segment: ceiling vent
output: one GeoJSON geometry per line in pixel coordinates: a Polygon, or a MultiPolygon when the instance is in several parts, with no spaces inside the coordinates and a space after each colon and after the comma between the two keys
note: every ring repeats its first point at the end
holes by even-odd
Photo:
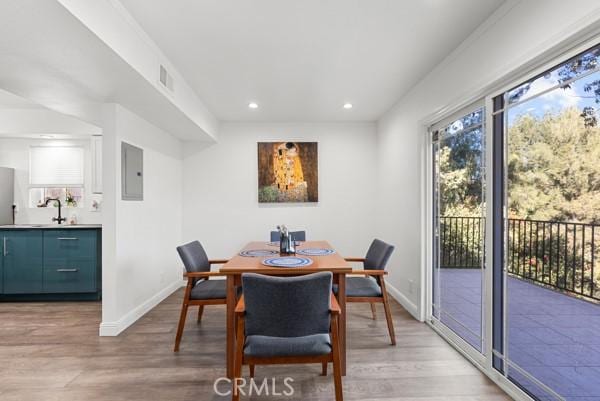
{"type": "Polygon", "coordinates": [[[162,65],[160,65],[159,80],[160,84],[169,91],[173,93],[174,87],[173,77],[168,73],[168,72],[166,68],[162,65]]]}

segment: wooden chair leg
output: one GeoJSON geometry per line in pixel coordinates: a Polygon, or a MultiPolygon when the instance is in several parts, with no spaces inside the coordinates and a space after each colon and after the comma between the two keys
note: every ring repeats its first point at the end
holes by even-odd
{"type": "Polygon", "coordinates": [[[198,312],[197,323],[200,323],[201,321],[204,309],[204,307],[205,306],[201,305],[200,304],[198,312]]]}
{"type": "Polygon", "coordinates": [[[188,280],[185,291],[184,295],[182,308],[181,312],[175,341],[174,352],[178,352],[180,343],[185,325],[187,314],[188,308],[188,304],[190,297],[191,291],[193,287],[194,283],[193,279],[188,278],[188,280]]]}
{"type": "Polygon", "coordinates": [[[184,300],[181,311],[176,337],[175,341],[174,352],[178,352],[182,336],[184,330],[187,313],[188,309],[188,305],[186,301],[184,300]]]}
{"type": "Polygon", "coordinates": [[[328,372],[328,362],[322,362],[322,376],[327,376],[328,372]]]}
{"type": "Polygon", "coordinates": [[[239,401],[240,395],[237,386],[242,376],[243,351],[244,345],[244,321],[243,317],[237,319],[236,347],[236,350],[234,360],[234,373],[232,383],[232,401],[239,401]]]}
{"type": "Polygon", "coordinates": [[[332,337],[333,370],[335,393],[335,401],[343,401],[343,390],[342,385],[341,370],[340,351],[339,342],[338,325],[337,316],[333,317],[331,327],[332,337]]]}
{"type": "Polygon", "coordinates": [[[394,327],[389,304],[387,298],[384,302],[384,306],[387,323],[389,333],[391,341],[391,344],[395,346],[396,345],[396,341],[394,327]]]}
{"type": "Polygon", "coordinates": [[[374,303],[370,303],[372,315],[372,319],[375,320],[377,319],[376,310],[376,304],[374,303]]]}
{"type": "Polygon", "coordinates": [[[385,313],[388,329],[392,345],[396,346],[396,341],[395,334],[392,317],[388,297],[385,286],[385,282],[382,278],[381,283],[381,287],[383,296],[383,300],[385,313]]]}
{"type": "Polygon", "coordinates": [[[250,364],[249,366],[250,376],[252,378],[254,378],[255,374],[255,366],[254,364],[250,364]]]}

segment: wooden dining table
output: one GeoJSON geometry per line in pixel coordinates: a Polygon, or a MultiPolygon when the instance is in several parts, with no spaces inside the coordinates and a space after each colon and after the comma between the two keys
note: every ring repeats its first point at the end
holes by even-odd
{"type": "MultiPolygon", "coordinates": [[[[333,275],[333,283],[338,285],[337,298],[341,311],[341,315],[339,319],[340,357],[342,375],[346,375],[346,290],[345,286],[347,274],[351,273],[352,267],[337,251],[331,254],[319,256],[306,256],[314,261],[311,265],[300,267],[272,267],[263,265],[263,261],[267,257],[254,257],[242,256],[238,253],[220,268],[219,272],[226,276],[227,300],[226,327],[227,334],[226,355],[227,377],[233,378],[235,339],[235,317],[234,312],[237,301],[238,289],[241,285],[241,274],[246,273],[256,273],[268,275],[287,276],[301,275],[325,271],[330,271],[333,275]]],[[[279,250],[278,244],[264,242],[250,242],[240,251],[261,250],[279,250]]],[[[335,249],[326,241],[306,241],[298,244],[296,250],[315,248],[326,249],[335,249]]]]}

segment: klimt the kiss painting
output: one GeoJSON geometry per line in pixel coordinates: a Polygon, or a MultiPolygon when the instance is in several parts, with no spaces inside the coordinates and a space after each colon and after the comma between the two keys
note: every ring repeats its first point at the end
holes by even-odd
{"type": "Polygon", "coordinates": [[[260,203],[309,202],[318,202],[318,142],[258,142],[258,199],[260,203]]]}

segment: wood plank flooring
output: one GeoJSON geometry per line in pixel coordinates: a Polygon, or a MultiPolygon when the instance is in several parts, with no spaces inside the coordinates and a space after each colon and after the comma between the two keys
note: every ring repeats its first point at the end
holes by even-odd
{"type": "MultiPolygon", "coordinates": [[[[101,317],[101,303],[0,303],[0,401],[205,401],[230,399],[213,392],[214,381],[225,374],[225,306],[206,307],[202,323],[196,324],[196,307],[190,311],[179,354],[173,354],[172,349],[183,292],[179,290],[118,337],[98,337],[98,327],[101,317]]],[[[346,400],[380,401],[502,401],[511,399],[425,325],[416,321],[397,303],[392,304],[398,343],[396,347],[390,346],[382,306],[378,305],[378,320],[373,322],[368,304],[348,304],[348,374],[344,379],[344,395],[346,400]]],[[[330,366],[328,378],[320,376],[320,365],[257,367],[256,379],[276,377],[280,384],[286,375],[293,378],[294,395],[289,397],[266,395],[241,398],[255,400],[276,400],[283,399],[308,401],[333,400],[333,386],[330,366]]],[[[218,386],[223,392],[227,386],[218,386]]]]}

